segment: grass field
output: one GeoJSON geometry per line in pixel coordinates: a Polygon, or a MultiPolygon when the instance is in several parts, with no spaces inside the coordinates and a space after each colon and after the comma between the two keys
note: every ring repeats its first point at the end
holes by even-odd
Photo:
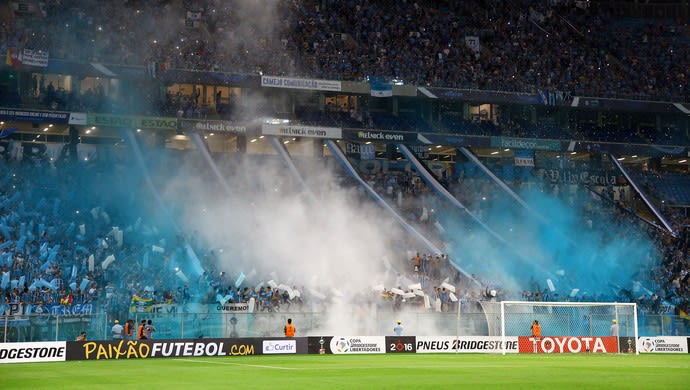
{"type": "Polygon", "coordinates": [[[554,389],[690,389],[690,354],[680,355],[647,354],[643,355],[495,355],[473,354],[388,354],[384,355],[311,355],[196,358],[98,361],[80,361],[53,363],[0,364],[0,389],[215,389],[219,388],[234,389],[447,389],[453,388],[554,389]]]}

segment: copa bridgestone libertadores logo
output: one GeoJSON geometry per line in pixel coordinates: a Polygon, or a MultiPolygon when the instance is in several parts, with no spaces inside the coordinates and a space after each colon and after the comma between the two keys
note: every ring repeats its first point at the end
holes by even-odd
{"type": "Polygon", "coordinates": [[[331,339],[330,347],[333,354],[377,354],[386,352],[385,343],[385,336],[352,336],[348,337],[344,336],[336,336],[331,339]]]}
{"type": "Polygon", "coordinates": [[[345,353],[349,352],[350,348],[350,344],[349,339],[348,339],[344,337],[339,337],[341,338],[333,338],[331,342],[331,351],[334,353],[345,353]]]}

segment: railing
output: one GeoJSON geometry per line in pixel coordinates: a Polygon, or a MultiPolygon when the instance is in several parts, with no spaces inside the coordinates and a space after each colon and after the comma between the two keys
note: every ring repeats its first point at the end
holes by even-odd
{"type": "MultiPolygon", "coordinates": [[[[485,313],[392,312],[388,311],[368,312],[339,312],[334,310],[328,313],[283,312],[271,313],[133,313],[131,318],[137,326],[143,320],[151,319],[156,329],[153,339],[264,337],[283,336],[283,327],[288,317],[292,319],[300,336],[334,335],[392,335],[392,329],[397,319],[402,319],[406,335],[472,335],[477,336],[489,334],[485,313]]],[[[83,331],[87,331],[87,340],[106,340],[112,338],[111,329],[115,320],[102,313],[86,315],[58,315],[0,316],[0,342],[50,341],[73,340],[83,331]]],[[[690,336],[690,321],[675,315],[640,315],[638,319],[639,336],[690,336]]],[[[119,319],[122,324],[127,319],[119,319]]]]}

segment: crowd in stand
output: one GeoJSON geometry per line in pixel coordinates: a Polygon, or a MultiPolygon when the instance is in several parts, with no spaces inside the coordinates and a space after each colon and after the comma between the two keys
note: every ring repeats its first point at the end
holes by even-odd
{"type": "MultiPolygon", "coordinates": [[[[652,241],[662,261],[649,258],[634,275],[636,282],[626,286],[618,286],[613,290],[585,291],[571,298],[564,292],[551,291],[548,286],[537,283],[522,291],[513,291],[501,287],[505,281],[498,275],[492,280],[483,279],[481,275],[473,275],[480,284],[474,284],[456,271],[443,254],[418,253],[410,259],[391,289],[384,291],[380,303],[396,310],[404,308],[427,311],[422,294],[413,295],[411,284],[420,283],[419,289],[431,297],[431,308],[440,311],[451,310],[457,306],[450,304],[450,291],[440,285],[450,281],[456,300],[471,306],[480,301],[495,298],[544,301],[570,300],[575,301],[600,301],[637,302],[644,313],[672,313],[687,316],[690,297],[690,219],[679,212],[670,212],[666,215],[671,221],[675,236],[656,225],[641,222],[636,205],[639,201],[636,196],[626,197],[624,187],[615,197],[612,185],[602,187],[597,197],[582,186],[566,186],[553,183],[546,177],[541,177],[535,172],[532,176],[508,179],[503,177],[516,191],[523,187],[532,186],[561,199],[565,203],[580,210],[577,224],[583,228],[598,220],[613,227],[603,240],[652,241]],[[407,293],[409,298],[403,299],[401,292],[407,293]]],[[[360,172],[371,187],[412,224],[430,237],[437,235],[435,223],[442,220],[432,211],[443,207],[437,195],[413,172],[391,169],[374,172],[360,172]]],[[[447,181],[446,186],[466,207],[490,225],[491,208],[502,191],[487,177],[473,169],[467,169],[458,163],[454,169],[463,172],[447,181]]],[[[504,176],[494,169],[499,176],[504,176]]]]}
{"type": "MultiPolygon", "coordinates": [[[[551,96],[601,96],[680,101],[688,101],[690,42],[684,21],[661,19],[656,20],[622,19],[607,9],[577,7],[573,1],[554,1],[537,4],[528,1],[448,2],[281,1],[259,8],[245,1],[128,1],[124,2],[68,1],[47,1],[30,13],[13,12],[8,6],[0,11],[7,16],[0,27],[0,52],[21,48],[49,50],[51,58],[153,67],[160,72],[173,68],[235,73],[268,74],[363,81],[370,76],[420,85],[512,91],[543,92],[551,96]],[[466,44],[467,37],[478,37],[480,51],[466,44]]],[[[194,93],[159,96],[155,88],[141,87],[137,96],[108,96],[99,85],[82,92],[33,79],[33,103],[46,109],[173,116],[192,118],[213,117],[236,119],[232,106],[217,104],[203,107],[194,93]]],[[[443,116],[438,124],[440,131],[468,134],[682,145],[688,141],[679,129],[669,126],[659,129],[632,129],[617,125],[583,125],[571,128],[545,123],[517,123],[514,119],[474,122],[443,116]]],[[[377,118],[368,113],[358,121],[335,117],[336,124],[348,127],[373,127],[403,131],[426,131],[430,126],[420,118],[377,118]]],[[[19,97],[2,90],[2,106],[19,105],[19,97]]],[[[331,120],[322,117],[315,122],[328,125],[331,120]]]]}
{"type": "MultiPolygon", "coordinates": [[[[129,2],[63,1],[47,1],[37,13],[5,19],[0,28],[0,49],[19,47],[49,50],[53,58],[143,65],[151,61],[181,68],[305,76],[317,78],[363,80],[370,76],[396,78],[419,85],[525,91],[540,89],[586,95],[688,100],[690,50],[678,22],[650,22],[640,29],[619,21],[607,12],[592,13],[558,1],[538,5],[525,1],[456,2],[392,1],[331,1],[277,2],[278,8],[257,19],[266,25],[248,25],[246,19],[259,15],[242,1],[129,2]],[[481,47],[477,53],[465,43],[465,37],[478,37],[481,47]]],[[[98,196],[67,168],[4,161],[0,183],[0,253],[2,305],[96,305],[120,319],[132,304],[185,303],[194,299],[195,286],[177,282],[170,265],[183,249],[186,238],[166,239],[122,210],[113,199],[131,199],[113,184],[111,192],[100,189],[98,196]],[[113,226],[129,229],[123,244],[113,226]],[[102,193],[112,193],[107,201],[101,198],[102,193]]],[[[381,303],[397,310],[426,304],[408,285],[418,283],[438,311],[452,310],[450,289],[442,286],[444,281],[457,288],[456,297],[463,302],[490,298],[491,281],[483,281],[481,288],[473,287],[452,268],[443,254],[419,253],[402,260],[399,278],[382,292],[381,303]],[[414,294],[405,299],[391,288],[414,294]]],[[[651,293],[635,291],[619,298],[635,301],[657,313],[665,300],[688,313],[688,263],[690,256],[690,221],[680,214],[670,213],[678,237],[647,229],[663,255],[662,263],[646,271],[651,293]]],[[[404,216],[423,229],[433,230],[431,190],[414,174],[406,172],[370,173],[364,177],[383,197],[397,205],[404,216]]],[[[268,285],[255,288],[234,286],[215,266],[210,252],[203,260],[206,271],[197,282],[212,291],[202,300],[247,303],[253,298],[259,311],[300,310],[301,297],[268,285]]],[[[37,80],[36,96],[46,104],[76,105],[87,110],[119,106],[108,102],[98,88],[77,99],[37,80]]],[[[472,209],[481,208],[480,198],[491,194],[486,180],[467,177],[454,192],[472,209]]],[[[637,225],[633,215],[600,203],[595,210],[631,229],[637,225]]],[[[181,96],[170,96],[165,110],[191,117],[197,115],[191,101],[181,96]]],[[[521,295],[526,299],[552,299],[542,285],[521,295]]],[[[96,176],[103,167],[87,166],[96,176]]]]}
{"type": "MultiPolygon", "coordinates": [[[[128,318],[130,310],[143,310],[153,304],[218,303],[255,303],[255,311],[270,312],[312,310],[314,306],[304,304],[315,298],[299,288],[270,285],[249,286],[230,277],[231,270],[220,269],[214,252],[201,247],[192,236],[167,238],[154,227],[143,223],[140,216],[130,215],[133,199],[147,198],[123,193],[132,186],[118,185],[124,182],[123,173],[95,163],[76,166],[55,162],[29,163],[3,160],[0,190],[0,254],[2,307],[5,312],[14,304],[22,304],[22,310],[29,315],[35,307],[59,307],[84,313],[106,312],[111,318],[128,318]],[[182,281],[176,277],[174,267],[181,262],[188,243],[200,253],[204,273],[196,280],[182,281]],[[100,177],[106,185],[95,186],[85,177],[100,177]]],[[[535,300],[563,300],[541,284],[524,291],[503,290],[500,275],[491,280],[474,274],[476,284],[458,272],[444,253],[407,252],[391,265],[398,275],[380,290],[374,292],[374,301],[384,310],[454,311],[458,300],[469,307],[484,300],[505,298],[535,300]]],[[[661,313],[672,305],[677,313],[687,313],[689,296],[688,279],[690,248],[689,219],[677,213],[669,213],[678,234],[675,238],[651,226],[642,227],[634,214],[622,207],[611,207],[611,202],[591,202],[581,222],[586,227],[587,219],[615,221],[620,237],[647,235],[654,240],[662,256],[659,263],[653,262],[637,276],[643,281],[641,290],[622,285],[617,294],[582,295],[570,299],[638,302],[646,313],[661,313]]],[[[437,236],[433,211],[439,201],[418,176],[411,172],[391,170],[387,172],[363,172],[363,177],[382,197],[395,206],[404,217],[429,237],[437,236]]],[[[449,189],[473,211],[480,215],[488,202],[478,200],[498,192],[486,178],[469,174],[449,180],[449,189]]],[[[577,196],[535,179],[535,185],[540,185],[569,202],[568,197],[577,196]]]]}
{"type": "Polygon", "coordinates": [[[627,97],[644,99],[688,101],[690,46],[684,20],[629,20],[616,17],[611,9],[583,8],[568,0],[535,3],[530,1],[384,1],[275,1],[266,6],[238,0],[159,1],[155,2],[134,1],[116,2],[53,0],[44,2],[34,13],[9,13],[0,30],[0,49],[23,48],[47,50],[52,57],[88,62],[146,65],[153,62],[165,69],[169,67],[241,73],[287,75],[363,81],[369,77],[382,77],[419,85],[527,92],[546,91],[575,96],[627,97]]]}

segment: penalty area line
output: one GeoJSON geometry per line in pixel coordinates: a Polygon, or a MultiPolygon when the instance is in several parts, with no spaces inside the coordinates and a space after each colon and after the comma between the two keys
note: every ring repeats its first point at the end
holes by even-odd
{"type": "Polygon", "coordinates": [[[229,365],[233,365],[247,367],[260,368],[264,368],[282,370],[299,370],[299,368],[287,367],[274,366],[266,365],[261,365],[247,364],[228,362],[220,362],[203,360],[183,359],[175,359],[173,360],[195,363],[206,363],[210,364],[229,365]]]}

